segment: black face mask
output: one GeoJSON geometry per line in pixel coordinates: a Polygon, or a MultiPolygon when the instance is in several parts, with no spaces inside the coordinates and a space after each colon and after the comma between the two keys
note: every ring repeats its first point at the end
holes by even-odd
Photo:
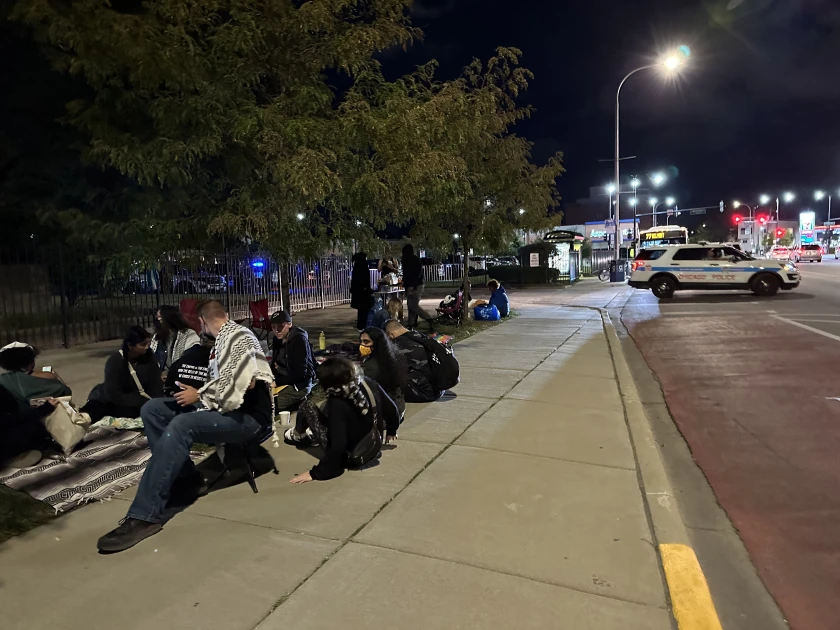
{"type": "Polygon", "coordinates": [[[146,364],[151,360],[153,356],[151,352],[147,350],[144,354],[134,359],[135,363],[142,364],[146,364]]]}

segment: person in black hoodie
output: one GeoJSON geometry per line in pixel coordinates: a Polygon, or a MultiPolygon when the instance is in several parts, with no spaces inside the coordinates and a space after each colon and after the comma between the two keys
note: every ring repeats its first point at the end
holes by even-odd
{"type": "Polygon", "coordinates": [[[283,387],[275,397],[275,412],[295,409],[310,392],[314,384],[315,376],[315,365],[307,333],[304,329],[293,326],[291,315],[283,311],[278,311],[271,316],[271,325],[274,336],[271,365],[276,385],[283,387]]]}
{"type": "Polygon", "coordinates": [[[362,368],[364,375],[380,384],[391,399],[395,402],[402,418],[405,412],[405,400],[402,389],[406,385],[407,377],[407,369],[405,361],[395,345],[381,328],[369,327],[360,336],[360,353],[362,357],[362,368]]]}
{"type": "Polygon", "coordinates": [[[110,356],[106,363],[104,373],[104,382],[93,389],[86,404],[82,410],[90,415],[92,421],[96,422],[106,416],[125,418],[136,418],[140,416],[140,409],[149,399],[163,397],[163,384],[159,365],[150,349],[151,337],[150,333],[140,326],[132,326],[126,333],[121,348],[110,356]]]}
{"type": "Polygon", "coordinates": [[[413,329],[417,324],[418,316],[429,323],[429,332],[433,331],[433,324],[435,317],[423,309],[420,305],[424,289],[424,274],[420,258],[414,252],[414,247],[410,244],[403,246],[402,253],[403,283],[406,290],[406,296],[408,307],[408,314],[407,327],[413,329]]]}
{"type": "Polygon", "coordinates": [[[357,328],[360,332],[367,327],[368,315],[373,305],[372,290],[370,280],[370,273],[367,264],[367,254],[364,252],[358,252],[352,256],[353,263],[350,286],[351,300],[350,307],[357,310],[357,328]]]}
{"type": "Polygon", "coordinates": [[[298,414],[298,425],[302,422],[308,424],[305,438],[291,442],[303,447],[317,442],[323,449],[323,457],[310,471],[296,475],[289,481],[294,485],[314,480],[323,481],[340,476],[349,467],[348,454],[372,432],[375,422],[385,433],[385,443],[396,441],[400,418],[396,406],[377,382],[360,375],[353,363],[343,357],[332,357],[318,367],[318,378],[328,397],[321,410],[309,402],[303,404],[298,414]]]}

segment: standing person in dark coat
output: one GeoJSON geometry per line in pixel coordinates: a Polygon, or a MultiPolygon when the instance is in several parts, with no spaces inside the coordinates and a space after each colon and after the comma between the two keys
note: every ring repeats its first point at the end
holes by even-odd
{"type": "Polygon", "coordinates": [[[353,263],[350,288],[351,298],[351,308],[357,309],[357,328],[361,333],[367,326],[368,315],[373,305],[372,290],[370,280],[370,273],[367,264],[367,256],[365,252],[358,252],[352,256],[353,263]]]}
{"type": "Polygon", "coordinates": [[[430,333],[433,329],[434,316],[425,311],[420,305],[425,286],[424,285],[423,269],[420,258],[415,254],[412,244],[408,244],[403,247],[402,254],[403,284],[406,290],[408,309],[408,316],[407,325],[410,329],[416,327],[418,316],[428,322],[430,333]]]}

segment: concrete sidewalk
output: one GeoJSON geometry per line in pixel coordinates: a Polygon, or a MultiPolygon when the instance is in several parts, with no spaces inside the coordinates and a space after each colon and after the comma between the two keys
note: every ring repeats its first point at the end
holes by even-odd
{"type": "Polygon", "coordinates": [[[410,406],[396,450],[386,451],[379,466],[326,482],[292,486],[287,481],[313,464],[311,455],[290,447],[270,448],[281,474],[260,476],[257,496],[244,483],[212,493],[170,521],[159,535],[115,557],[96,555],[95,540],[124,516],[133,490],[110,502],[88,506],[0,547],[0,605],[6,630],[54,627],[90,630],[122,628],[157,630],[192,628],[228,630],[320,629],[333,626],[366,629],[374,622],[390,628],[565,628],[601,630],[672,628],[663,578],[646,509],[611,352],[600,313],[589,309],[534,305],[521,307],[522,316],[458,344],[455,351],[463,369],[454,401],[410,406]]]}

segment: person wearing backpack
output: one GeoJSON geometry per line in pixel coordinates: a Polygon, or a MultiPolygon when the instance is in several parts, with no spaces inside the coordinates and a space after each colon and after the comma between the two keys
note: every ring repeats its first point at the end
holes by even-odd
{"type": "Polygon", "coordinates": [[[408,368],[407,380],[402,389],[406,402],[421,403],[433,402],[441,398],[445,391],[459,383],[459,365],[451,349],[419,332],[409,330],[396,321],[392,320],[385,323],[385,332],[394,342],[405,360],[408,368]]]}
{"type": "Polygon", "coordinates": [[[325,403],[320,407],[307,400],[302,403],[297,415],[296,428],[286,431],[285,442],[301,447],[320,445],[324,454],[311,470],[294,476],[289,482],[295,484],[332,479],[341,475],[349,468],[358,468],[379,457],[383,443],[396,441],[400,418],[396,405],[377,382],[363,376],[352,362],[342,357],[331,357],[317,368],[318,380],[327,395],[325,403]]]}

